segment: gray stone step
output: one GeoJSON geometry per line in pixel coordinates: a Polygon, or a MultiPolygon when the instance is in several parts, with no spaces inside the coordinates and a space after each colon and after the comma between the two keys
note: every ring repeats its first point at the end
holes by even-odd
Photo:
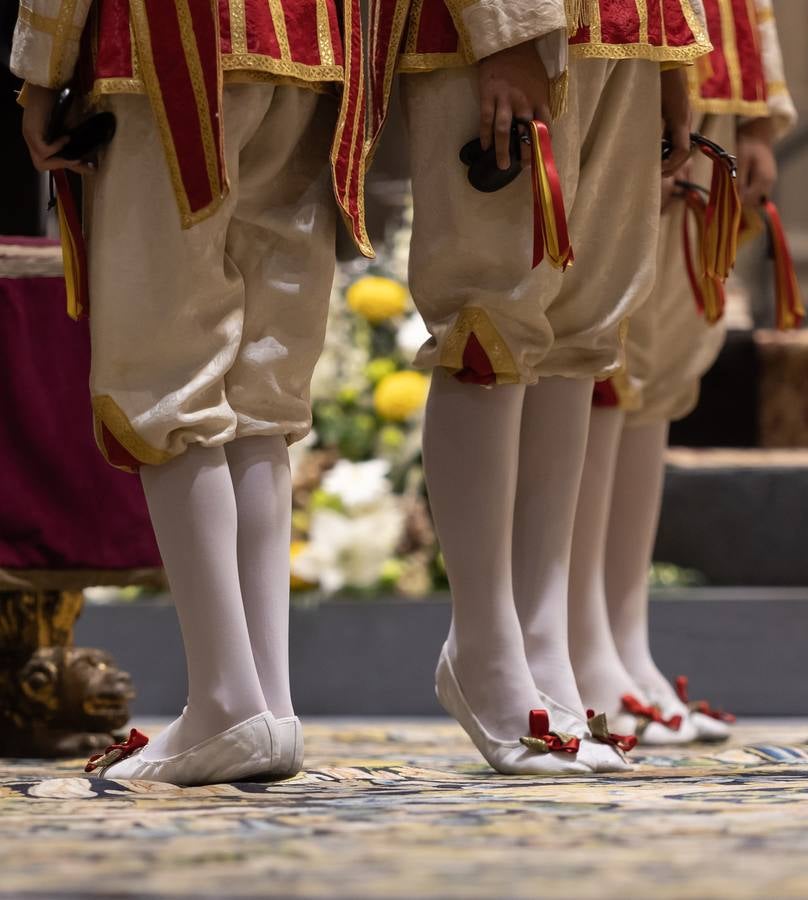
{"type": "MultiPolygon", "coordinates": [[[[808,588],[705,588],[656,591],[651,607],[652,639],[656,659],[668,676],[689,675],[692,695],[743,715],[805,715],[808,711],[808,588]]],[[[291,620],[292,692],[300,715],[360,715],[403,716],[440,714],[433,690],[434,665],[449,625],[449,600],[439,596],[423,602],[385,600],[294,605],[291,620]]],[[[173,608],[163,599],[157,603],[110,606],[89,605],[76,628],[76,645],[105,647],[133,676],[138,695],[133,711],[139,716],[176,715],[184,704],[186,688],[182,646],[173,608]]]]}
{"type": "Polygon", "coordinates": [[[797,586],[808,584],[808,450],[694,450],[674,449],[669,452],[662,512],[654,559],[701,571],[710,584],[797,586]]]}

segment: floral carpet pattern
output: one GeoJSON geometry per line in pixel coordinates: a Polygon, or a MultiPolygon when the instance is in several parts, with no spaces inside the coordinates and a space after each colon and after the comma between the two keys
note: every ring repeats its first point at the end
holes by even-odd
{"type": "Polygon", "coordinates": [[[555,779],[507,778],[488,771],[458,727],[444,720],[317,720],[306,722],[307,771],[291,781],[269,785],[247,784],[185,789],[142,782],[98,781],[81,776],[81,767],[72,762],[0,761],[0,898],[189,898],[268,897],[519,898],[523,897],[796,898],[808,897],[808,721],[748,721],[739,725],[729,744],[640,753],[632,774],[555,779]]]}

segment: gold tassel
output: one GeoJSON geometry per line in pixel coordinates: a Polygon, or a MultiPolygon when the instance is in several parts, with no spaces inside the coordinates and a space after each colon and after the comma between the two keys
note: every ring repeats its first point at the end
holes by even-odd
{"type": "Polygon", "coordinates": [[[569,73],[567,68],[562,73],[550,82],[550,110],[551,120],[555,121],[567,112],[568,102],[569,73]]]}
{"type": "Polygon", "coordinates": [[[600,0],[565,0],[565,9],[566,15],[568,36],[573,37],[580,28],[589,26],[592,20],[592,14],[591,7],[593,3],[598,3],[600,0]]]}

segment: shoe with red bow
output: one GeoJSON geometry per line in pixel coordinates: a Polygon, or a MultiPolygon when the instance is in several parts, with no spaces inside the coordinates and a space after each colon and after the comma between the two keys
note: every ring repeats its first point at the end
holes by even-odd
{"type": "Polygon", "coordinates": [[[687,676],[678,676],[675,680],[675,688],[680,701],[690,709],[690,718],[697,731],[697,740],[710,743],[726,741],[731,734],[731,725],[735,723],[736,719],[735,715],[711,706],[706,700],[694,701],[689,700],[688,680],[687,676]]]}
{"type": "Polygon", "coordinates": [[[148,738],[133,728],[127,741],[109,747],[105,753],[91,758],[84,770],[104,779],[156,781],[181,786],[209,785],[242,781],[266,781],[292,777],[300,771],[303,761],[303,740],[301,724],[296,717],[277,719],[268,711],[250,718],[184,751],[166,758],[150,759],[147,753],[148,738]]]}

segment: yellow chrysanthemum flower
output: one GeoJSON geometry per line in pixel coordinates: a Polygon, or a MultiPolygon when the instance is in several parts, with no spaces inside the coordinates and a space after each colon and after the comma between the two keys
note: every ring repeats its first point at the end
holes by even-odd
{"type": "Polygon", "coordinates": [[[408,295],[407,290],[402,284],[392,279],[378,276],[365,276],[353,283],[346,292],[347,301],[350,308],[373,324],[378,324],[388,319],[402,315],[406,311],[408,295]]]}
{"type": "Polygon", "coordinates": [[[422,409],[426,401],[429,384],[429,379],[423,374],[413,371],[403,371],[388,375],[380,381],[374,392],[374,402],[375,408],[379,415],[386,419],[393,421],[403,421],[410,418],[422,409]]]}
{"type": "MultiPolygon", "coordinates": [[[[292,572],[290,579],[290,584],[291,590],[296,591],[311,590],[317,586],[301,578],[292,572]]],[[[308,545],[306,541],[292,541],[290,548],[290,559],[292,563],[299,554],[305,550],[308,545]]]]}

